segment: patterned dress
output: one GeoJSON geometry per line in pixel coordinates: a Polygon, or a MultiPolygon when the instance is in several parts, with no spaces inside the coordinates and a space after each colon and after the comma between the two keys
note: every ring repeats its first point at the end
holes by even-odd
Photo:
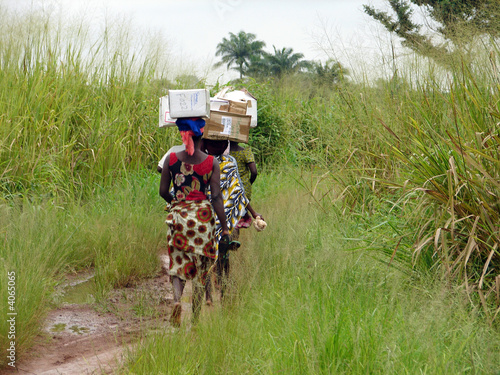
{"type": "MultiPolygon", "coordinates": [[[[220,168],[220,177],[221,193],[223,197],[223,203],[228,227],[231,235],[238,222],[244,214],[247,205],[249,201],[246,196],[241,179],[239,174],[236,160],[231,155],[221,155],[216,157],[219,162],[220,168]]],[[[218,219],[216,219],[216,231],[217,245],[221,237],[222,229],[218,219]]]]}
{"type": "Polygon", "coordinates": [[[215,232],[215,216],[211,203],[206,196],[213,167],[213,156],[208,156],[201,164],[193,165],[180,161],[175,153],[171,153],[169,167],[173,183],[174,197],[166,222],[168,226],[167,232],[168,250],[170,261],[170,275],[179,277],[184,280],[193,280],[193,282],[205,285],[209,269],[216,257],[215,232]]]}
{"type": "Polygon", "coordinates": [[[255,162],[254,156],[250,148],[247,147],[242,150],[231,150],[229,154],[236,159],[239,173],[242,181],[245,192],[245,194],[249,201],[251,200],[252,186],[250,182],[250,170],[248,167],[249,163],[255,162]]]}

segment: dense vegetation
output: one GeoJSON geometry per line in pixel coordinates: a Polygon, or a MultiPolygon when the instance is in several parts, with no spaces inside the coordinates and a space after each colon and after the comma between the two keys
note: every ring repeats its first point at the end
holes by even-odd
{"type": "MultiPolygon", "coordinates": [[[[468,322],[484,322],[493,330],[486,334],[482,325],[470,346],[472,368],[477,362],[481,345],[487,342],[491,351],[498,345],[497,328],[500,294],[498,234],[500,185],[499,144],[500,108],[499,47],[496,39],[483,40],[460,57],[460,64],[440,65],[419,56],[395,69],[392,78],[374,83],[346,76],[337,63],[320,64],[309,70],[293,70],[288,74],[252,76],[252,70],[242,70],[242,78],[231,85],[246,87],[259,101],[259,126],[252,131],[250,142],[264,176],[271,175],[278,185],[269,184],[269,189],[284,192],[300,190],[291,200],[312,203],[296,214],[295,222],[304,211],[313,224],[321,217],[323,225],[304,224],[306,242],[292,251],[318,252],[322,262],[314,263],[312,254],[299,268],[306,274],[311,267],[328,268],[340,255],[327,256],[328,249],[355,248],[378,259],[408,275],[404,283],[432,277],[445,287],[438,292],[458,293],[460,320],[444,325],[457,334],[443,353],[460,342],[472,329],[468,322]],[[355,238],[354,246],[329,238],[339,231],[338,237],[355,238]],[[332,224],[344,221],[345,228],[332,224]]],[[[168,64],[158,44],[135,51],[120,28],[107,30],[103,37],[95,37],[81,24],[69,28],[32,14],[28,23],[3,12],[0,24],[0,179],[2,244],[0,254],[5,275],[11,269],[19,270],[18,326],[20,347],[28,347],[40,326],[39,321],[50,305],[51,288],[68,271],[95,266],[98,296],[113,286],[126,285],[130,280],[153,274],[159,268],[155,256],[163,241],[161,225],[150,225],[151,221],[161,223],[154,168],[163,151],[180,141],[176,132],[158,128],[158,99],[166,89],[184,87],[182,80],[167,80],[168,64]]],[[[360,365],[384,353],[393,359],[393,349],[402,344],[397,332],[378,332],[393,335],[389,344],[369,335],[372,352],[358,352],[356,347],[340,347],[334,336],[320,336],[324,323],[307,338],[325,348],[314,353],[315,363],[307,371],[335,371],[327,366],[329,356],[347,357],[336,369],[364,372],[400,371],[408,363],[425,363],[436,347],[421,349],[422,357],[392,364],[373,361],[371,370],[360,365]]],[[[318,314],[325,308],[319,301],[345,298],[329,289],[334,281],[351,286],[355,295],[362,292],[359,282],[375,285],[386,268],[370,269],[363,279],[366,263],[352,270],[339,268],[332,280],[315,280],[322,286],[308,292],[317,297],[290,323],[295,327],[306,325],[305,315],[318,314]]],[[[272,354],[268,363],[241,362],[242,371],[254,364],[270,374],[282,369],[272,366],[291,354],[285,370],[302,363],[311,351],[310,343],[293,337],[272,335],[258,338],[272,354]]],[[[385,280],[380,286],[388,295],[376,294],[362,313],[382,311],[381,322],[395,310],[410,308],[395,299],[413,289],[394,290],[385,280]],[[388,297],[394,304],[382,308],[388,297]]],[[[269,235],[269,242],[255,245],[274,249],[269,253],[274,265],[292,261],[278,251],[281,238],[293,238],[294,229],[269,235]]],[[[285,303],[294,303],[282,298],[292,268],[285,268],[267,283],[284,289],[267,292],[285,303]]],[[[452,369],[467,367],[461,362],[464,346],[454,351],[452,369]]],[[[359,324],[351,322],[351,332],[338,332],[349,340],[360,335],[359,324]]],[[[332,305],[329,316],[343,323],[347,317],[332,305]]],[[[446,374],[447,362],[443,356],[431,362],[446,374]]],[[[7,300],[6,277],[0,278],[0,299],[7,300]]],[[[485,357],[479,370],[488,373],[495,360],[485,357]]],[[[1,347],[6,343],[7,322],[0,321],[1,347]]],[[[417,319],[411,326],[400,324],[400,332],[419,329],[417,319]]],[[[275,56],[299,58],[286,48],[275,56]]],[[[453,322],[452,313],[431,323],[453,322]]],[[[287,206],[279,200],[269,207],[277,211],[287,206]]],[[[276,214],[276,228],[287,217],[276,214]]],[[[270,314],[287,314],[277,306],[270,314]]],[[[374,326],[361,326],[363,331],[373,332],[374,326]]],[[[267,194],[263,188],[259,196],[265,203],[267,194]]],[[[426,300],[415,297],[415,306],[426,300]]],[[[416,315],[427,312],[409,309],[416,315]]],[[[210,88],[215,94],[220,85],[210,88]]]]}
{"type": "MultiPolygon", "coordinates": [[[[381,215],[344,215],[340,212],[318,210],[304,195],[303,189],[295,189],[291,174],[271,173],[260,180],[254,198],[265,210],[269,225],[265,232],[259,233],[252,231],[243,234],[242,249],[231,256],[235,286],[230,298],[221,309],[205,310],[196,329],[189,330],[189,324],[175,332],[160,332],[143,341],[123,367],[123,373],[136,374],[152,373],[159,374],[179,373],[188,374],[386,374],[489,374],[498,372],[500,338],[497,332],[488,326],[477,309],[471,309],[468,301],[460,291],[443,284],[415,280],[391,267],[375,262],[364,249],[374,239],[362,236],[365,231],[375,237],[381,233],[391,233],[388,226],[382,226],[381,215]],[[353,243],[359,245],[359,251],[353,251],[353,243]]],[[[396,221],[398,216],[385,211],[384,219],[396,221]]]]}

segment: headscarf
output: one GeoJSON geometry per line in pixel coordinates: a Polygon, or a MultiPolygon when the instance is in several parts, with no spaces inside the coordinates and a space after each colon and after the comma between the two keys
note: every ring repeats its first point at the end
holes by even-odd
{"type": "Polygon", "coordinates": [[[194,143],[192,139],[193,136],[201,136],[203,133],[205,122],[202,118],[180,118],[176,120],[176,124],[181,134],[182,139],[183,143],[186,147],[186,150],[189,155],[194,155],[194,143]]]}

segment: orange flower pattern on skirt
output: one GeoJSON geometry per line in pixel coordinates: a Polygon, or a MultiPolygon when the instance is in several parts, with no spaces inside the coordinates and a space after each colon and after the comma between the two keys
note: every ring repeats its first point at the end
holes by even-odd
{"type": "Polygon", "coordinates": [[[167,229],[168,250],[170,261],[170,275],[174,275],[186,280],[192,280],[200,283],[204,285],[206,275],[216,255],[214,240],[215,240],[215,217],[211,204],[207,199],[202,201],[180,201],[172,203],[171,210],[166,219],[167,229]]]}
{"type": "Polygon", "coordinates": [[[214,260],[208,257],[198,255],[194,253],[189,253],[178,250],[173,247],[169,247],[169,251],[170,265],[169,274],[173,276],[177,276],[184,280],[191,280],[195,283],[205,285],[208,279],[208,272],[214,261],[214,260]]]}

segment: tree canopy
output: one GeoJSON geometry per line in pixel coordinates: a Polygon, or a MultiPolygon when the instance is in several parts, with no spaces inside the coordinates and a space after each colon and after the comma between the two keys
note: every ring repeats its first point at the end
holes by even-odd
{"type": "Polygon", "coordinates": [[[221,61],[215,64],[216,67],[226,64],[228,69],[232,69],[237,70],[240,74],[241,79],[249,65],[249,62],[252,57],[259,56],[263,53],[263,49],[266,44],[262,41],[258,41],[255,34],[240,31],[237,35],[230,33],[229,39],[225,38],[217,45],[216,56],[221,56],[221,61]]]}
{"type": "Polygon", "coordinates": [[[279,49],[273,45],[273,53],[269,53],[263,50],[265,43],[261,41],[256,40],[256,35],[240,31],[237,35],[230,33],[229,38],[225,38],[217,45],[216,56],[221,56],[221,61],[215,64],[216,67],[227,63],[227,68],[237,70],[240,74],[240,80],[244,76],[256,78],[262,78],[273,77],[280,78],[289,75],[301,74],[313,79],[313,81],[321,85],[326,84],[330,86],[339,83],[347,71],[337,62],[330,60],[324,63],[305,60],[302,53],[294,52],[292,48],[286,47],[279,49]]]}
{"type": "Polygon", "coordinates": [[[316,78],[315,78],[318,83],[322,85],[331,86],[338,84],[348,72],[340,63],[332,59],[328,59],[324,64],[320,62],[313,62],[309,70],[312,71],[316,78]]]}
{"type": "Polygon", "coordinates": [[[445,45],[450,43],[456,47],[462,46],[471,40],[470,36],[485,34],[495,37],[500,36],[500,6],[498,0],[387,0],[395,15],[375,9],[371,6],[363,5],[365,13],[369,15],[381,23],[388,31],[393,32],[402,38],[403,45],[425,56],[436,58],[449,55],[452,51],[445,45]],[[416,5],[438,25],[435,31],[442,36],[443,42],[438,42],[429,35],[422,33],[422,25],[414,21],[414,11],[416,5]],[[468,38],[464,39],[466,34],[468,38]]]}
{"type": "Polygon", "coordinates": [[[304,69],[309,69],[312,65],[312,63],[303,59],[304,55],[301,53],[295,53],[292,48],[286,48],[278,49],[273,45],[274,54],[265,52],[260,56],[256,56],[250,60],[249,67],[247,71],[248,76],[259,77],[275,76],[279,78],[287,74],[294,74],[304,69]]]}
{"type": "Polygon", "coordinates": [[[307,60],[303,60],[304,56],[302,53],[294,53],[292,48],[286,48],[278,49],[273,45],[274,54],[270,54],[266,53],[264,58],[266,62],[267,68],[270,73],[279,77],[287,73],[296,73],[301,69],[310,67],[311,63],[307,60]]]}

